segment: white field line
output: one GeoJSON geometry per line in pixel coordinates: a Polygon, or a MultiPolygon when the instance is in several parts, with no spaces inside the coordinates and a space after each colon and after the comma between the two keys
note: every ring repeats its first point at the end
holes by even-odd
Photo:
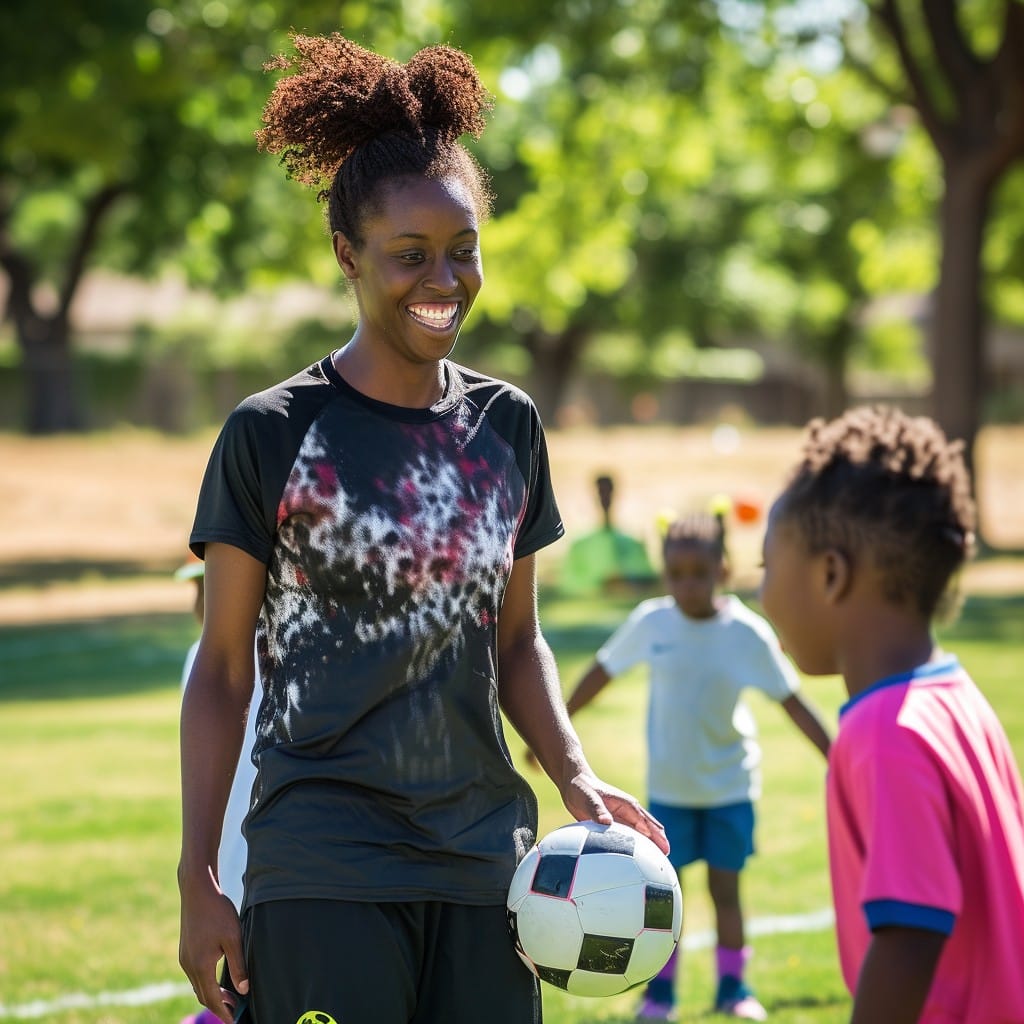
{"type": "MultiPolygon", "coordinates": [[[[53,1016],[63,1011],[75,1009],[91,1009],[106,1006],[135,1006],[148,1005],[193,994],[191,985],[186,982],[162,982],[120,992],[72,993],[50,1000],[40,1000],[19,1004],[0,1004],[0,1018],[17,1019],[35,1019],[53,1016]]],[[[756,918],[746,923],[746,931],[749,937],[774,934],[817,932],[832,927],[834,920],[832,909],[827,908],[805,914],[756,918]]],[[[706,931],[684,936],[681,944],[684,950],[696,950],[710,947],[715,941],[715,932],[706,931]]]]}
{"type": "MultiPolygon", "coordinates": [[[[824,908],[805,914],[755,918],[745,923],[745,930],[747,937],[787,933],[803,933],[827,930],[834,925],[834,915],[831,908],[824,908]]],[[[710,948],[716,942],[716,934],[712,931],[705,931],[689,935],[684,933],[680,945],[686,951],[710,948]]]]}
{"type": "Polygon", "coordinates": [[[135,1006],[148,1005],[192,994],[192,986],[186,982],[160,982],[134,989],[117,992],[83,993],[72,993],[49,1000],[38,1000],[26,1003],[9,1005],[0,1003],[0,1018],[27,1019],[49,1017],[61,1012],[76,1009],[91,1009],[106,1006],[135,1006]]]}

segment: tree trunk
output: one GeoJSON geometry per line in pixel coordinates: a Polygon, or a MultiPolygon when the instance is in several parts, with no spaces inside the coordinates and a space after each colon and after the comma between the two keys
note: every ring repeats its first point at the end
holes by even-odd
{"type": "Polygon", "coordinates": [[[12,242],[9,233],[11,211],[0,196],[0,268],[6,272],[9,285],[5,315],[14,323],[17,341],[22,353],[22,367],[27,387],[26,427],[31,434],[47,434],[85,429],[76,392],[69,317],[71,305],[99,235],[101,224],[113,205],[127,190],[124,184],[114,183],[102,186],[82,203],[80,225],[68,252],[53,311],[46,315],[36,307],[34,293],[40,279],[32,260],[12,242]]]}
{"type": "Polygon", "coordinates": [[[29,433],[38,435],[81,430],[85,427],[76,391],[69,326],[65,317],[42,317],[34,315],[19,319],[18,341],[23,355],[22,368],[26,386],[26,425],[29,433]]]}
{"type": "Polygon", "coordinates": [[[562,334],[555,336],[544,334],[538,330],[532,332],[524,338],[525,346],[532,356],[531,386],[530,394],[544,423],[553,423],[589,336],[588,329],[580,325],[571,325],[562,334]]]}
{"type": "Polygon", "coordinates": [[[980,427],[985,378],[985,318],[983,309],[981,248],[991,193],[990,181],[973,170],[969,162],[946,162],[945,187],[940,216],[942,257],[928,334],[933,369],[932,414],[950,438],[963,440],[968,463],[973,469],[973,450],[980,427]]]}
{"type": "Polygon", "coordinates": [[[853,343],[853,330],[849,320],[843,319],[826,339],[827,345],[824,354],[823,365],[825,373],[823,404],[823,415],[829,419],[839,416],[847,407],[849,400],[849,390],[847,386],[847,372],[850,348],[853,343]]]}

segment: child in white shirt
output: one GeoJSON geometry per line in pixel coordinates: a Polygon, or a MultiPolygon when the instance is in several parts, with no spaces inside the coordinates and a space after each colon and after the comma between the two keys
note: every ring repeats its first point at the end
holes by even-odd
{"type": "MultiPolygon", "coordinates": [[[[751,952],[746,944],[738,881],[747,857],[754,852],[754,801],[760,796],[760,752],[753,715],[741,699],[744,688],[756,688],[779,703],[797,726],[827,758],[830,738],[816,712],[800,696],[798,675],[783,653],[769,624],[734,596],[718,593],[728,574],[723,521],[711,514],[692,514],[670,524],[664,538],[664,572],[669,594],[642,602],[599,651],[566,703],[571,715],[589,703],[610,680],[638,663],[649,664],[650,694],[647,725],[649,809],[664,825],[671,845],[670,858],[677,870],[700,859],[707,862],[709,888],[716,916],[718,985],[715,1010],[739,1018],[763,1021],[768,1015],[742,977],[751,952]]],[[[675,956],[647,987],[637,1020],[669,1020],[675,1017],[675,956]]]]}

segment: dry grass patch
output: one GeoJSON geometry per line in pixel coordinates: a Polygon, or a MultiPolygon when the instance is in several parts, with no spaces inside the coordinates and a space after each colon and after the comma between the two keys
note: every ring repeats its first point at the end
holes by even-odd
{"type": "MultiPolygon", "coordinates": [[[[182,559],[199,486],[216,431],[185,437],[170,437],[127,428],[97,435],[44,438],[0,435],[0,485],[6,498],[0,507],[0,622],[48,621],[109,613],[188,610],[189,592],[168,577],[182,559]]],[[[658,426],[553,430],[548,436],[554,482],[569,539],[595,527],[599,520],[593,478],[607,472],[616,479],[615,524],[643,538],[657,557],[656,517],[664,509],[682,510],[705,506],[714,494],[743,495],[768,505],[798,453],[802,430],[785,428],[742,429],[724,440],[710,428],[658,426]]],[[[987,428],[978,445],[979,483],[986,536],[996,544],[1024,548],[1024,475],[1020,468],[1024,426],[987,428]]],[[[738,585],[756,582],[762,524],[734,526],[731,541],[738,585]]],[[[1024,589],[1020,560],[990,561],[972,568],[967,583],[1000,592],[1024,589]]],[[[564,541],[540,553],[541,576],[553,580],[567,546],[564,541]]]]}

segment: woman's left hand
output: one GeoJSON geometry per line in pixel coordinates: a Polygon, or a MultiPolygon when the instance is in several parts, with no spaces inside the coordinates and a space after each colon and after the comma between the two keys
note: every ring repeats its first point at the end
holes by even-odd
{"type": "Polygon", "coordinates": [[[602,824],[610,824],[614,821],[628,826],[652,840],[664,854],[668,854],[669,846],[663,826],[633,797],[621,790],[605,783],[589,772],[582,772],[571,779],[562,795],[566,807],[577,820],[592,820],[602,824]]]}

